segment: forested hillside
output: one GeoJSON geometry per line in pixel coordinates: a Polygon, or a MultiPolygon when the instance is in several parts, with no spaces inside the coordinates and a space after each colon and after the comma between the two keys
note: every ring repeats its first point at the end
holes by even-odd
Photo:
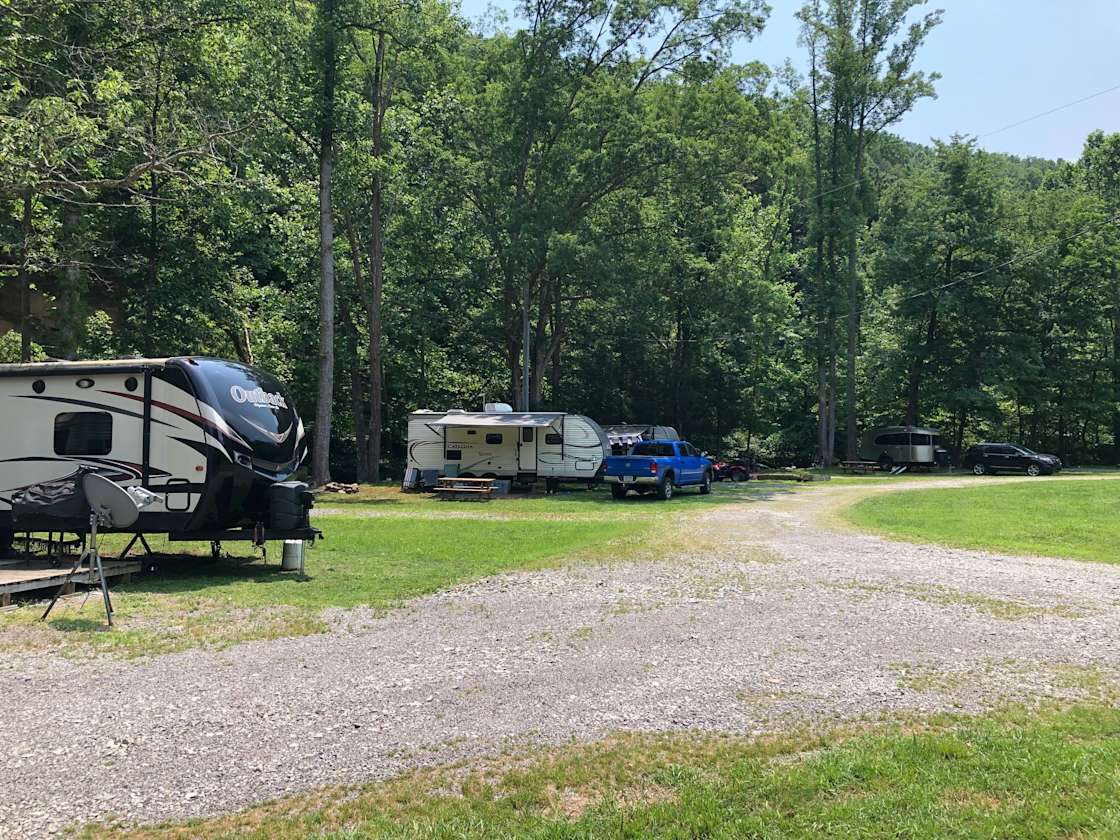
{"type": "Polygon", "coordinates": [[[811,0],[800,12],[808,73],[729,60],[766,25],[767,7],[759,0],[537,0],[525,4],[525,31],[478,31],[444,0],[6,0],[0,14],[0,360],[201,354],[245,359],[288,381],[315,440],[315,477],[371,479],[400,471],[407,413],[417,408],[479,408],[485,399],[583,413],[602,421],[665,422],[711,450],[753,448],[766,460],[803,463],[845,457],[860,429],[884,422],[919,422],[939,427],[952,450],[984,438],[1014,439],[1079,462],[1117,462],[1120,442],[1120,135],[1092,134],[1078,162],[1023,160],[983,152],[966,136],[923,147],[899,140],[891,130],[918,100],[936,94],[938,68],[924,65],[921,44],[941,17],[915,0],[811,0]]]}

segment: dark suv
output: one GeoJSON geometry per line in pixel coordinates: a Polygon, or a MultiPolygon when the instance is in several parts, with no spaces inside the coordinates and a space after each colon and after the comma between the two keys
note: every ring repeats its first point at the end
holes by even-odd
{"type": "Polygon", "coordinates": [[[999,472],[1024,472],[1028,475],[1052,474],[1061,470],[1062,466],[1061,460],[1056,455],[1036,453],[1025,447],[1008,443],[982,443],[971,446],[964,456],[963,465],[977,475],[993,474],[999,472]]]}

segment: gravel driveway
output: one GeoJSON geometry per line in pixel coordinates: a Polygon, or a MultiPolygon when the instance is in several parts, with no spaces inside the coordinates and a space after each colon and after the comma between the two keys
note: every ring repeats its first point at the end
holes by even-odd
{"type": "Polygon", "coordinates": [[[39,836],[82,821],[115,817],[144,822],[217,813],[321,784],[379,779],[418,765],[487,754],[510,744],[554,743],[621,730],[696,729],[756,733],[796,722],[953,709],[977,710],[1004,699],[1073,694],[1120,669],[1120,566],[1001,556],[892,542],[826,526],[828,509],[852,491],[827,485],[715,509],[684,526],[700,540],[695,556],[659,563],[588,566],[501,576],[421,599],[380,618],[357,611],[339,615],[332,634],[239,645],[224,652],[193,651],[133,662],[102,659],[83,664],[43,656],[6,658],[0,665],[0,837],[39,836]]]}

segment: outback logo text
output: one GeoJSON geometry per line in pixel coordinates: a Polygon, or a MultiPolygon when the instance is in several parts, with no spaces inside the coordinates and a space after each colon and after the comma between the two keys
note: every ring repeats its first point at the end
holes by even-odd
{"type": "Polygon", "coordinates": [[[257,406],[269,406],[275,408],[288,408],[285,398],[280,393],[269,393],[258,387],[249,391],[238,385],[231,385],[230,390],[230,396],[238,404],[250,403],[257,406]]]}

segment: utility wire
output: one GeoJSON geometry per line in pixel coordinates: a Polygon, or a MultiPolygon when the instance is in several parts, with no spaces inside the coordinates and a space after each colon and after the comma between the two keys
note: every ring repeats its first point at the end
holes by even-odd
{"type": "MultiPolygon", "coordinates": [[[[1059,105],[1044,111],[1008,124],[983,134],[975,135],[975,140],[983,139],[1017,127],[1118,90],[1120,90],[1120,83],[1108,88],[1059,105]]],[[[859,178],[792,202],[790,206],[804,205],[842,190],[848,189],[871,177],[869,173],[859,178]]]]}
{"type": "MultiPolygon", "coordinates": [[[[1017,255],[1001,263],[982,270],[963,275],[953,280],[912,293],[899,298],[894,302],[899,303],[918,298],[971,281],[987,274],[1001,270],[1030,259],[1059,246],[1074,240],[1091,231],[1120,221],[1120,212],[1110,217],[1085,226],[1071,234],[1052,241],[1029,252],[1017,255]]],[[[856,310],[858,315],[866,314],[872,307],[868,305],[856,310]]],[[[832,317],[836,320],[842,320],[852,313],[849,311],[832,317]]],[[[813,326],[822,325],[833,319],[821,319],[808,325],[813,326]]]]}
{"type": "Polygon", "coordinates": [[[1059,105],[1050,109],[977,136],[977,140],[992,136],[1052,114],[1107,94],[1120,89],[1120,83],[1111,87],[1083,97],[1079,99],[1059,105]]]}

